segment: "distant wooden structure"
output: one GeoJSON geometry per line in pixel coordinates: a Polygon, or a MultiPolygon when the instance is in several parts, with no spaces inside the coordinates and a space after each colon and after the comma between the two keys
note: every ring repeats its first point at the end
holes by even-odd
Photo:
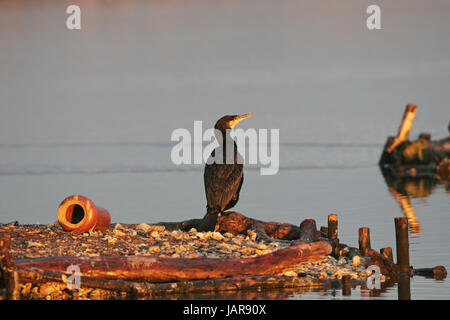
{"type": "MultiPolygon", "coordinates": [[[[436,178],[437,176],[439,161],[431,161],[424,163],[415,163],[405,162],[403,158],[403,152],[411,143],[409,139],[409,134],[411,130],[418,107],[412,104],[408,104],[406,108],[396,136],[390,136],[388,137],[379,160],[379,165],[383,173],[398,177],[425,177],[436,178]]],[[[449,156],[450,150],[446,142],[448,138],[437,141],[429,141],[429,146],[433,153],[438,154],[441,159],[449,156]]],[[[450,170],[446,170],[443,164],[440,177],[445,178],[445,173],[450,170]]],[[[430,134],[422,134],[420,136],[424,139],[430,139],[430,134]]],[[[444,159],[441,163],[445,161],[444,159]]]]}

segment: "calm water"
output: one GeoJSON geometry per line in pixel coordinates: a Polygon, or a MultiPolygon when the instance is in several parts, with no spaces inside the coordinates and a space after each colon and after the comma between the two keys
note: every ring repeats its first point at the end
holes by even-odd
{"type": "MultiPolygon", "coordinates": [[[[328,213],[339,213],[340,241],[356,246],[358,227],[370,226],[373,248],[395,246],[393,218],[404,214],[376,165],[387,135],[395,134],[406,103],[412,102],[420,106],[410,137],[425,131],[437,138],[447,136],[450,94],[450,3],[446,1],[381,1],[383,31],[367,31],[365,8],[374,1],[219,1],[71,1],[82,9],[82,31],[68,31],[65,27],[65,3],[58,1],[0,1],[0,222],[49,223],[56,221],[57,205],[70,194],[84,194],[110,211],[113,221],[128,223],[174,221],[203,216],[206,204],[203,187],[202,166],[174,166],[170,160],[172,130],[179,128],[192,129],[194,120],[204,120],[204,126],[212,126],[221,115],[251,112],[256,116],[241,123],[243,128],[280,128],[280,172],[273,176],[260,176],[258,168],[247,168],[240,200],[235,209],[249,216],[264,220],[298,223],[307,216],[316,219],[318,225],[325,225],[328,213]]],[[[416,267],[450,266],[449,232],[450,216],[450,195],[441,183],[426,194],[407,191],[415,214],[415,228],[411,233],[411,264],[416,267]]],[[[411,280],[411,298],[416,299],[450,299],[449,280],[439,281],[416,277],[411,280]]],[[[341,295],[330,290],[322,292],[279,292],[258,296],[299,299],[341,299],[341,295]]],[[[395,285],[380,294],[381,299],[398,299],[395,285]]],[[[356,289],[350,298],[368,298],[368,291],[356,289]]]]}

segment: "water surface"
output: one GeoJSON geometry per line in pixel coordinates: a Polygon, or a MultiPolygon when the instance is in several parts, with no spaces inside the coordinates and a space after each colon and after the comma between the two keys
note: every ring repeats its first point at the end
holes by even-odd
{"type": "MultiPolygon", "coordinates": [[[[387,135],[395,134],[406,104],[412,102],[420,107],[410,136],[414,138],[421,132],[430,132],[436,139],[447,135],[450,94],[450,3],[446,1],[378,1],[382,9],[382,31],[370,31],[365,27],[366,7],[374,1],[247,1],[71,1],[82,8],[82,31],[68,31],[65,27],[65,1],[0,1],[0,222],[49,223],[55,221],[58,203],[71,194],[84,194],[110,211],[113,221],[128,223],[174,221],[203,216],[206,204],[203,187],[202,166],[175,166],[170,160],[170,135],[175,128],[192,129],[194,120],[204,120],[204,127],[211,126],[221,115],[253,112],[255,116],[241,123],[243,128],[280,128],[280,172],[273,176],[260,176],[258,168],[247,168],[240,201],[234,209],[254,218],[299,224],[303,218],[311,217],[324,226],[329,213],[339,214],[339,236],[342,242],[357,246],[358,227],[370,226],[373,248],[395,247],[394,218],[404,214],[376,165],[387,135]]],[[[409,196],[421,231],[411,233],[411,264],[417,267],[450,266],[448,226],[450,222],[450,197],[444,186],[437,184],[429,195],[422,197],[409,196]]],[[[438,281],[415,277],[411,283],[411,298],[416,299],[450,299],[450,286],[448,280],[438,281]]],[[[277,297],[340,299],[340,294],[329,291],[307,293],[277,293],[277,297]]],[[[398,299],[395,285],[381,293],[379,298],[398,299]]],[[[364,290],[355,290],[350,298],[364,299],[370,295],[364,290]]]]}

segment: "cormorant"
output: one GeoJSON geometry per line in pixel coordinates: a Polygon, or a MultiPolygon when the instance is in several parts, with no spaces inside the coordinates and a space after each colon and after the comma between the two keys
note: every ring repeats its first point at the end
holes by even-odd
{"type": "Polygon", "coordinates": [[[242,159],[237,149],[237,143],[229,136],[230,131],[241,121],[252,116],[252,112],[244,115],[228,115],[221,118],[217,121],[214,128],[220,131],[222,135],[216,135],[220,146],[212,151],[210,158],[205,166],[204,175],[204,183],[207,202],[207,212],[200,225],[199,231],[213,231],[217,221],[218,214],[235,206],[239,199],[239,194],[243,181],[243,162],[237,159],[242,159]],[[233,163],[227,164],[226,144],[231,142],[233,140],[234,148],[233,163]],[[216,153],[223,153],[223,161],[218,163],[212,161],[216,153]]]}

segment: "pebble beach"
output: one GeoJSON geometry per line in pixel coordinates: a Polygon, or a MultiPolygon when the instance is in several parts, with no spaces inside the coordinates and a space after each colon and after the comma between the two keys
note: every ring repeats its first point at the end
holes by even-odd
{"type": "MultiPolygon", "coordinates": [[[[57,222],[50,224],[41,224],[21,225],[16,222],[0,225],[0,231],[7,231],[11,238],[11,254],[14,259],[47,257],[52,256],[110,256],[114,255],[131,256],[148,255],[177,258],[239,258],[244,259],[266,254],[290,246],[290,242],[262,242],[256,240],[256,234],[249,229],[246,235],[214,232],[198,232],[194,229],[184,232],[179,230],[169,231],[163,226],[144,223],[131,225],[129,224],[113,223],[107,230],[78,233],[64,231],[57,222]]],[[[343,256],[338,259],[327,255],[322,261],[305,263],[301,265],[294,271],[288,271],[276,276],[292,281],[300,279],[308,286],[308,280],[327,279],[333,280],[340,279],[345,275],[349,275],[353,280],[362,280],[368,278],[363,257],[355,256],[351,259],[343,256]]],[[[68,290],[63,283],[51,283],[38,286],[30,283],[20,284],[20,292],[23,298],[28,299],[118,299],[125,298],[126,293],[114,292],[102,289],[84,288],[73,290],[68,290]]],[[[385,277],[381,276],[381,281],[385,282],[385,277]]]]}

